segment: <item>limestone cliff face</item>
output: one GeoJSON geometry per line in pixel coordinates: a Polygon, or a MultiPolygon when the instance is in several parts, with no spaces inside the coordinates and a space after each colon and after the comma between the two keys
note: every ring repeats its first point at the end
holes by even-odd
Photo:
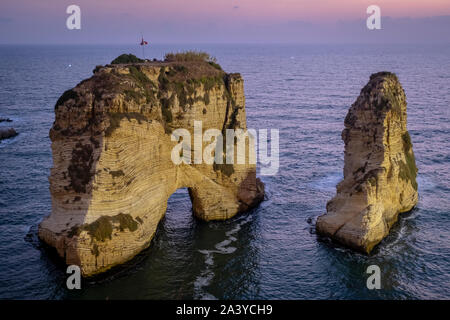
{"type": "Polygon", "coordinates": [[[407,212],[417,204],[418,198],[416,177],[417,171],[410,137],[407,128],[406,99],[404,92],[396,76],[391,73],[383,72],[372,75],[368,84],[363,88],[359,97],[351,107],[345,119],[345,128],[342,133],[342,138],[345,143],[345,155],[344,178],[337,186],[337,195],[327,203],[327,213],[318,218],[316,226],[317,232],[330,237],[345,245],[367,253],[388,234],[390,228],[396,221],[399,213],[407,212]]]}
{"type": "Polygon", "coordinates": [[[66,263],[79,265],[84,276],[94,275],[129,260],[149,245],[159,222],[165,213],[168,199],[178,188],[188,187],[195,215],[202,220],[224,220],[257,205],[264,198],[263,184],[256,177],[254,164],[188,164],[175,165],[171,159],[171,150],[178,143],[171,140],[171,132],[179,127],[190,130],[193,135],[193,121],[202,121],[203,130],[215,128],[223,131],[228,128],[246,128],[245,102],[242,77],[238,74],[226,74],[215,64],[198,62],[154,62],[100,66],[94,70],[94,75],[63,94],[55,106],[55,121],[50,131],[50,137],[52,142],[53,164],[49,180],[52,199],[52,213],[39,225],[39,238],[55,248],[66,263]]]}

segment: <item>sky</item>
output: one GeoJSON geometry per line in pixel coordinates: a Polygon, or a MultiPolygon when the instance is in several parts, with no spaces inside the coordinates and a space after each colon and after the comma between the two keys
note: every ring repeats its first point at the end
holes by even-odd
{"type": "Polygon", "coordinates": [[[103,44],[126,44],[135,42],[141,33],[153,43],[446,43],[450,43],[450,0],[236,0],[69,0],[0,0],[0,43],[35,44],[78,44],[82,43],[103,44]],[[81,7],[81,30],[69,30],[66,26],[67,15],[66,8],[73,3],[81,7]],[[381,10],[381,30],[367,30],[366,21],[369,15],[365,11],[369,5],[378,5],[381,10]]]}

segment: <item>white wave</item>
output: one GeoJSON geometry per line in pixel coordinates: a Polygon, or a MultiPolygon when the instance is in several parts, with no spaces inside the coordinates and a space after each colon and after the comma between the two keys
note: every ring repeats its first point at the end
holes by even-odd
{"type": "Polygon", "coordinates": [[[227,238],[218,243],[214,246],[215,250],[197,250],[205,256],[205,268],[196,279],[194,282],[194,294],[197,299],[207,299],[205,300],[217,299],[216,297],[207,292],[205,288],[210,285],[214,277],[214,273],[211,269],[214,265],[214,254],[231,254],[237,250],[237,248],[229,245],[238,240],[235,236],[241,229],[242,226],[250,221],[250,217],[247,216],[237,223],[235,227],[231,230],[226,232],[225,235],[227,238]]]}
{"type": "Polygon", "coordinates": [[[211,282],[214,277],[214,273],[212,271],[209,270],[202,272],[196,279],[194,283],[194,295],[196,299],[211,300],[217,300],[217,298],[213,295],[204,290],[204,288],[208,286],[211,282]]]}

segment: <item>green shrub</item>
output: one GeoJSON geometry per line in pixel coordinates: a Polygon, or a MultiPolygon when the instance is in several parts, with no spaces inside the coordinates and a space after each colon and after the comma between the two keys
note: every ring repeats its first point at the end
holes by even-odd
{"type": "Polygon", "coordinates": [[[115,130],[120,127],[120,123],[123,118],[127,118],[128,122],[132,119],[138,120],[139,125],[140,123],[148,121],[147,117],[139,113],[135,112],[131,112],[127,113],[113,113],[109,114],[110,124],[110,126],[106,129],[105,134],[107,137],[111,136],[114,131],[115,130]]]}
{"type": "Polygon", "coordinates": [[[215,68],[221,71],[222,71],[222,69],[220,65],[214,61],[209,61],[208,63],[215,68]]]}
{"type": "Polygon", "coordinates": [[[141,63],[145,61],[141,59],[132,54],[122,54],[112,61],[111,64],[118,64],[137,63],[141,63]]]}
{"type": "Polygon", "coordinates": [[[98,241],[104,241],[107,239],[111,239],[112,231],[113,231],[113,227],[110,221],[111,217],[103,216],[98,219],[90,224],[86,224],[83,229],[87,231],[90,236],[98,241]]]}
{"type": "Polygon", "coordinates": [[[120,176],[124,176],[124,172],[122,170],[118,170],[116,171],[111,171],[109,172],[113,178],[120,177],[120,176]]]}
{"type": "Polygon", "coordinates": [[[402,136],[404,151],[407,152],[412,148],[412,144],[410,136],[408,131],[406,131],[402,136]]]}
{"type": "MultiPolygon", "coordinates": [[[[68,235],[69,237],[78,236],[80,235],[81,231],[85,231],[94,239],[98,241],[103,241],[111,239],[114,226],[113,224],[118,224],[118,229],[122,232],[126,229],[132,232],[136,231],[138,227],[138,223],[133,219],[131,215],[127,214],[120,213],[114,216],[102,216],[93,222],[89,224],[84,224],[81,226],[78,225],[74,226],[69,230],[68,235]]],[[[98,249],[94,248],[94,254],[98,255],[98,249]]]]}
{"type": "Polygon", "coordinates": [[[141,98],[141,94],[133,90],[127,89],[125,90],[124,91],[125,96],[129,101],[134,100],[138,104],[141,98]]]}
{"type": "Polygon", "coordinates": [[[144,73],[134,66],[131,66],[127,69],[129,69],[130,74],[137,82],[143,86],[146,85],[151,85],[151,81],[144,73]]]}
{"type": "Polygon", "coordinates": [[[170,62],[205,62],[209,63],[211,62],[216,63],[216,59],[208,54],[209,53],[198,51],[184,51],[186,52],[171,53],[167,53],[165,56],[165,61],[170,62]]]}
{"type": "Polygon", "coordinates": [[[173,121],[173,117],[170,109],[168,108],[170,107],[164,107],[163,105],[162,110],[162,114],[164,118],[165,122],[170,123],[173,121]]]}
{"type": "Polygon", "coordinates": [[[184,74],[188,73],[188,69],[184,66],[180,65],[176,65],[175,67],[174,65],[174,70],[177,72],[184,73],[184,74]]]}
{"type": "Polygon", "coordinates": [[[407,181],[411,181],[412,185],[416,191],[418,187],[416,180],[417,172],[418,170],[416,166],[414,154],[412,148],[412,144],[410,136],[408,132],[405,132],[402,136],[404,152],[405,154],[405,158],[406,162],[400,161],[399,165],[400,167],[399,173],[399,177],[403,180],[407,181]]]}

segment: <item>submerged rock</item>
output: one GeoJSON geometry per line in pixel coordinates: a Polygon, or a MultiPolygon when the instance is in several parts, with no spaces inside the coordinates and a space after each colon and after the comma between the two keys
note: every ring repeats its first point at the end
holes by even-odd
{"type": "Polygon", "coordinates": [[[8,118],[0,118],[0,122],[12,122],[12,120],[8,118]]]}
{"type": "Polygon", "coordinates": [[[11,138],[18,135],[18,134],[14,128],[0,128],[0,140],[5,139],[11,138]]]}
{"type": "Polygon", "coordinates": [[[205,163],[176,165],[171,159],[171,153],[177,142],[171,140],[171,133],[178,128],[184,128],[192,134],[194,121],[202,121],[203,130],[218,129],[219,133],[227,129],[246,128],[246,121],[243,79],[239,74],[227,74],[208,61],[168,61],[130,64],[117,64],[96,67],[94,75],[63,94],[55,105],[55,121],[50,132],[53,155],[53,165],[50,176],[50,190],[52,198],[52,213],[39,225],[39,238],[56,248],[60,256],[65,258],[66,263],[79,265],[84,276],[94,275],[129,260],[149,245],[159,222],[165,214],[168,198],[179,188],[188,188],[195,216],[203,220],[224,220],[257,205],[264,198],[264,188],[262,182],[256,178],[256,164],[209,164],[205,163]]]}
{"type": "Polygon", "coordinates": [[[354,249],[368,253],[388,234],[391,227],[397,220],[399,214],[410,210],[418,203],[418,195],[416,178],[417,170],[410,136],[407,129],[406,96],[395,74],[386,72],[371,75],[369,82],[362,90],[360,95],[350,109],[345,120],[345,128],[342,133],[342,138],[345,143],[344,179],[337,186],[337,195],[327,203],[327,213],[317,218],[316,231],[354,249]]]}

